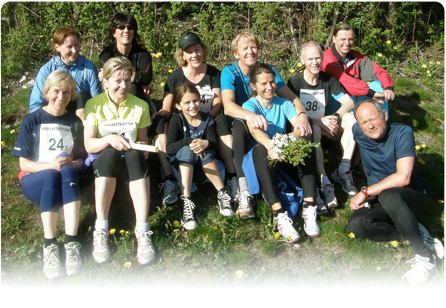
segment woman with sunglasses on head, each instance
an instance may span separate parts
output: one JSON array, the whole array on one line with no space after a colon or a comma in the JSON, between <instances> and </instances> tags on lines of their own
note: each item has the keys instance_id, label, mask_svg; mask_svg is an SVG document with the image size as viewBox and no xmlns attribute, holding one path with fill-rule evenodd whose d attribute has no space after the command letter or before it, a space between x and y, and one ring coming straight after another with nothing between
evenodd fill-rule
<instances>
[{"instance_id":1,"label":"woman with sunglasses on head","mask_svg":"<svg viewBox=\"0 0 446 308\"><path fill-rule=\"evenodd\" d=\"M129 93L130 93L145 101L147 96L154 92L150 84L153 72L152 67L152 58L150 53L139 44L140 38L138 32L138 28L136 20L133 16L125 12L118 12L110 21L109 31L104 49L99 56L100 64L99 79L102 80L102 68L109 58L122 56L126 57L131 63L135 71L135 76Z\"/></svg>"}]
</instances>

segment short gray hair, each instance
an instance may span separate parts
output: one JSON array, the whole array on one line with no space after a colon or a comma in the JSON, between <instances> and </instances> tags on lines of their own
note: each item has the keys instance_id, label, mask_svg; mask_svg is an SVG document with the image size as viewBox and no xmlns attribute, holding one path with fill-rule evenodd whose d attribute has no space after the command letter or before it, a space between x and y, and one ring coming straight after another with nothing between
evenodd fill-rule
<instances>
[{"instance_id":1,"label":"short gray hair","mask_svg":"<svg viewBox=\"0 0 446 308\"><path fill-rule=\"evenodd\" d=\"M384 113L382 106L382 104L376 99L366 99L368 100L364 100L357 103L354 109L354 114L356 121L357 119L357 111L360 106L365 103L369 103L373 104L373 105L380 114L382 118L385 118Z\"/></svg>"},{"instance_id":2,"label":"short gray hair","mask_svg":"<svg viewBox=\"0 0 446 308\"><path fill-rule=\"evenodd\" d=\"M300 56L303 63L302 58L304 58L305 54L305 50L306 46L311 45L316 45L319 50L321 57L322 61L324 59L323 52L321 46L317 42L313 41L309 41L305 43L304 43L301 49Z\"/></svg>"}]
</instances>

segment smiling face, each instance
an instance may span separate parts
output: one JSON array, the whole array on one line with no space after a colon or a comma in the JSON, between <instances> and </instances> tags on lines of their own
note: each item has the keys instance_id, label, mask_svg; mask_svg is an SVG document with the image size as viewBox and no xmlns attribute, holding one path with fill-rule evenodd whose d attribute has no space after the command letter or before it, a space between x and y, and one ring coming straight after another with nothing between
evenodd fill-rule
<instances>
[{"instance_id":1,"label":"smiling face","mask_svg":"<svg viewBox=\"0 0 446 308\"><path fill-rule=\"evenodd\" d=\"M336 49L342 57L345 57L347 54L352 48L354 44L354 34L353 30L341 30L337 32L336 36L333 36L333 40Z\"/></svg>"},{"instance_id":2,"label":"smiling face","mask_svg":"<svg viewBox=\"0 0 446 308\"><path fill-rule=\"evenodd\" d=\"M198 67L203 63L203 54L204 52L202 46L199 44L192 44L188 46L183 50L183 59L187 62L187 66Z\"/></svg>"},{"instance_id":3,"label":"smiling face","mask_svg":"<svg viewBox=\"0 0 446 308\"><path fill-rule=\"evenodd\" d=\"M64 82L59 83L61 84L51 86L45 95L45 97L48 101L47 112L56 116L61 115L65 113L66 106L67 106L71 99L71 89L68 83Z\"/></svg>"},{"instance_id":4,"label":"smiling face","mask_svg":"<svg viewBox=\"0 0 446 308\"><path fill-rule=\"evenodd\" d=\"M132 75L130 71L124 70L126 71L118 70L112 74L112 76L107 79L103 79L104 84L108 91L110 98L114 103L118 104L124 101L130 89L132 81Z\"/></svg>"},{"instance_id":5,"label":"smiling face","mask_svg":"<svg viewBox=\"0 0 446 308\"><path fill-rule=\"evenodd\" d=\"M73 35L68 35L64 40L62 44L55 44L54 47L56 51L60 53L60 57L63 62L68 66L71 66L76 60L79 54L80 50L80 45L77 36Z\"/></svg>"},{"instance_id":6,"label":"smiling face","mask_svg":"<svg viewBox=\"0 0 446 308\"><path fill-rule=\"evenodd\" d=\"M364 134L368 137L375 140L379 140L384 137L387 131L386 113L385 109L382 116L380 113L372 103L363 103L357 108L356 115L357 121L361 128Z\"/></svg>"},{"instance_id":7,"label":"smiling face","mask_svg":"<svg viewBox=\"0 0 446 308\"><path fill-rule=\"evenodd\" d=\"M113 36L116 40L116 45L122 45L124 46L131 45L134 37L135 30L127 23L126 24L120 25L116 27L114 31ZM131 30L128 30L130 26ZM122 28L124 29L119 29Z\"/></svg>"},{"instance_id":8,"label":"smiling face","mask_svg":"<svg viewBox=\"0 0 446 308\"><path fill-rule=\"evenodd\" d=\"M319 73L321 69L322 60L322 56L318 47L312 44L308 44L305 48L305 52L303 57L301 57L301 60L303 64L304 64L307 71L315 75L319 74Z\"/></svg>"},{"instance_id":9,"label":"smiling face","mask_svg":"<svg viewBox=\"0 0 446 308\"><path fill-rule=\"evenodd\" d=\"M257 95L266 100L271 100L274 96L276 89L277 85L276 87L275 77L273 74L264 72L259 74L258 73L255 83L251 83L251 86L254 91L256 91Z\"/></svg>"},{"instance_id":10,"label":"smiling face","mask_svg":"<svg viewBox=\"0 0 446 308\"><path fill-rule=\"evenodd\" d=\"M201 108L201 101L199 96L195 93L190 92L186 92L182 97L180 102L176 104L176 108L182 112L185 117L193 118L197 116L200 112Z\"/></svg>"},{"instance_id":11,"label":"smiling face","mask_svg":"<svg viewBox=\"0 0 446 308\"><path fill-rule=\"evenodd\" d=\"M237 44L237 49L234 54L235 57L238 61L240 67L245 67L249 68L256 64L258 55L258 47L255 41L249 40L246 36L242 36L239 40Z\"/></svg>"}]
</instances>

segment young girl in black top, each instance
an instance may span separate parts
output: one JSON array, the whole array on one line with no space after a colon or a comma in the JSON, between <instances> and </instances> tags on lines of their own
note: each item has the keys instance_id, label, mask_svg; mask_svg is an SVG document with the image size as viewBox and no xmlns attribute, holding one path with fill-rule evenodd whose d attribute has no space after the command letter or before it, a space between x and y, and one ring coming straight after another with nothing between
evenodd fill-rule
<instances>
[{"instance_id":1,"label":"young girl in black top","mask_svg":"<svg viewBox=\"0 0 446 308\"><path fill-rule=\"evenodd\" d=\"M181 221L185 229L192 230L197 226L193 214L194 204L191 200L191 188L193 176L198 171L204 173L218 191L217 197L221 214L225 216L232 216L234 213L231 207L231 199L225 187L216 161L214 157L218 142L218 137L216 132L214 119L207 113L201 112L201 104L200 95L195 86L190 83L184 83L176 87L174 94L174 101L175 107L181 112L171 117L167 137L167 153L179 171L181 186L181 192L182 206L180 210Z\"/></svg>"}]
</instances>

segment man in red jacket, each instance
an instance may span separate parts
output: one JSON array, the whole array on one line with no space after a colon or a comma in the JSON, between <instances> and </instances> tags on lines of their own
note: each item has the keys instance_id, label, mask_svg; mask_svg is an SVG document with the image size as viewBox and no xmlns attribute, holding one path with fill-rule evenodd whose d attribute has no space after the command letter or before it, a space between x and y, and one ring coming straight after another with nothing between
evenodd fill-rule
<instances>
[{"instance_id":1,"label":"man in red jacket","mask_svg":"<svg viewBox=\"0 0 446 308\"><path fill-rule=\"evenodd\" d=\"M352 49L354 42L354 32L352 27L347 24L341 24L334 29L332 40L334 44L324 52L324 59L322 65L322 70L334 76L342 85L356 103L363 100L373 98L377 99L383 104L383 108L389 115L388 100L393 100L395 95L394 93L393 82L387 71L360 53Z\"/></svg>"}]
</instances>

